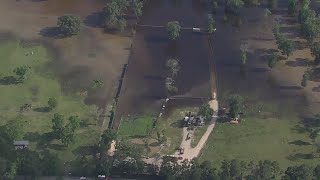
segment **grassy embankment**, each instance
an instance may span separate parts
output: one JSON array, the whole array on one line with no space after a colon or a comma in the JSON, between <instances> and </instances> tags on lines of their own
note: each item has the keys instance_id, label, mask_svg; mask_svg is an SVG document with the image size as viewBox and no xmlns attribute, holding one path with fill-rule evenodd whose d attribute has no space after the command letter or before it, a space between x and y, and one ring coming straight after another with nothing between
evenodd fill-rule
<instances>
[{"instance_id":1,"label":"grassy embankment","mask_svg":"<svg viewBox=\"0 0 320 180\"><path fill-rule=\"evenodd\" d=\"M319 159L313 156L316 155L316 149L309 137L309 133L305 132L303 124L301 124L297 114L294 111L289 101L286 105L279 103L260 101L254 101L254 103L246 104L246 114L243 118L244 121L236 125L232 125L228 123L217 123L208 140L206 145L202 151L200 158L202 161L207 160L214 162L213 164L220 164L221 161L225 159L238 159L247 161L272 160L279 162L280 166L284 168L297 163L315 164Z\"/></svg>"},{"instance_id":2,"label":"grassy embankment","mask_svg":"<svg viewBox=\"0 0 320 180\"><path fill-rule=\"evenodd\" d=\"M100 131L96 125L95 114L95 107L85 105L82 97L77 95L71 96L66 96L62 91L59 83L48 67L48 63L52 60L49 56L46 49L41 46L27 47L23 47L21 42L17 40L12 40L0 43L0 95L0 116L1 118L0 125L5 125L8 121L20 117L23 122L23 139L31 142L30 149L42 150L46 148L52 151L58 153L63 160L71 160L82 153L83 149L89 146L97 143ZM70 115L78 115L82 121L87 122L76 131L76 142L68 147L64 147L59 140L53 140L48 137L52 125L51 120L54 113L65 115L65 122ZM14 69L23 65L32 67L26 81L22 83L15 83L9 80L8 77L15 76ZM58 101L58 105L56 109L49 111L47 102L50 97L55 97ZM26 112L20 113L19 108L26 103L32 104L32 108ZM33 50L34 54L30 55Z\"/></svg>"}]
</instances>

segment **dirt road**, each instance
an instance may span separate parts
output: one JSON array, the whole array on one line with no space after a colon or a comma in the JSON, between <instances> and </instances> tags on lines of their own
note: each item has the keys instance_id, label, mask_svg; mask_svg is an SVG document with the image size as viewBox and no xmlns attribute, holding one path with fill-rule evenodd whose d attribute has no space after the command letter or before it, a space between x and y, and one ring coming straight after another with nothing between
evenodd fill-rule
<instances>
[{"instance_id":1,"label":"dirt road","mask_svg":"<svg viewBox=\"0 0 320 180\"><path fill-rule=\"evenodd\" d=\"M204 146L208 138L212 131L215 126L215 123L217 118L218 106L218 102L215 98L215 95L213 100L209 102L210 107L214 110L214 114L211 120L210 124L207 129L203 136L201 138L196 147L192 148L191 145L191 143L193 138L192 134L190 139L187 139L188 132L189 133L193 134L193 132L192 131L188 131L186 127L184 128L183 129L183 139L181 143L180 148L184 148L184 154L179 154L179 151L177 151L174 155L177 157L182 157L182 160L186 159L190 160L198 156L199 155L201 150Z\"/></svg>"}]
</instances>

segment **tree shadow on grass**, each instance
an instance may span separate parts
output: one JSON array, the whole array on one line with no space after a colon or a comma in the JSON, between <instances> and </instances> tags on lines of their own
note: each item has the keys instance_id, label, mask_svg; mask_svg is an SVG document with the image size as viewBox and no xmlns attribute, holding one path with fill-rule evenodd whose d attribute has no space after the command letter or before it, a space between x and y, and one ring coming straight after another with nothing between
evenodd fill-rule
<instances>
[{"instance_id":1,"label":"tree shadow on grass","mask_svg":"<svg viewBox=\"0 0 320 180\"><path fill-rule=\"evenodd\" d=\"M315 87L312 88L312 91L316 92L320 92L320 84L319 86Z\"/></svg>"},{"instance_id":2,"label":"tree shadow on grass","mask_svg":"<svg viewBox=\"0 0 320 180\"><path fill-rule=\"evenodd\" d=\"M49 107L41 107L37 108L32 109L37 112L47 112L51 111L51 108Z\"/></svg>"},{"instance_id":3,"label":"tree shadow on grass","mask_svg":"<svg viewBox=\"0 0 320 180\"><path fill-rule=\"evenodd\" d=\"M306 67L311 63L306 59L298 58L294 61L289 61L285 63L287 65L293 67L300 67L298 66L302 67Z\"/></svg>"},{"instance_id":4,"label":"tree shadow on grass","mask_svg":"<svg viewBox=\"0 0 320 180\"><path fill-rule=\"evenodd\" d=\"M177 120L177 121L170 124L171 127L176 128L183 128L183 121L181 120Z\"/></svg>"},{"instance_id":5,"label":"tree shadow on grass","mask_svg":"<svg viewBox=\"0 0 320 180\"><path fill-rule=\"evenodd\" d=\"M59 39L67 37L67 35L62 32L59 27L45 27L47 28L42 28L44 29L40 30L39 34L42 36L56 39Z\"/></svg>"},{"instance_id":6,"label":"tree shadow on grass","mask_svg":"<svg viewBox=\"0 0 320 180\"><path fill-rule=\"evenodd\" d=\"M310 159L314 159L315 157L313 154L309 153L295 153L297 154L292 154L286 157L287 159L293 161L301 159L306 159L304 160Z\"/></svg>"},{"instance_id":7,"label":"tree shadow on grass","mask_svg":"<svg viewBox=\"0 0 320 180\"><path fill-rule=\"evenodd\" d=\"M156 147L160 145L160 143L158 142L152 142L154 143L150 143L149 146L152 147Z\"/></svg>"},{"instance_id":8,"label":"tree shadow on grass","mask_svg":"<svg viewBox=\"0 0 320 180\"><path fill-rule=\"evenodd\" d=\"M96 153L96 147L94 146L81 146L71 152L74 153L72 154L83 156L88 155L92 155Z\"/></svg>"},{"instance_id":9,"label":"tree shadow on grass","mask_svg":"<svg viewBox=\"0 0 320 180\"><path fill-rule=\"evenodd\" d=\"M29 132L25 134L24 139L34 142L38 143L37 144L37 149L43 149L49 147L50 144L53 139L55 139L53 132L49 132L42 134L41 134L37 132Z\"/></svg>"},{"instance_id":10,"label":"tree shadow on grass","mask_svg":"<svg viewBox=\"0 0 320 180\"><path fill-rule=\"evenodd\" d=\"M301 133L305 133L310 132L310 129L300 125L297 125L292 128L290 129L294 132Z\"/></svg>"},{"instance_id":11,"label":"tree shadow on grass","mask_svg":"<svg viewBox=\"0 0 320 180\"><path fill-rule=\"evenodd\" d=\"M297 140L289 142L289 144L294 145L302 146L313 145L311 143L300 140Z\"/></svg>"},{"instance_id":12,"label":"tree shadow on grass","mask_svg":"<svg viewBox=\"0 0 320 180\"><path fill-rule=\"evenodd\" d=\"M310 75L310 79L311 81L320 82L320 68L316 68L312 70Z\"/></svg>"},{"instance_id":13,"label":"tree shadow on grass","mask_svg":"<svg viewBox=\"0 0 320 180\"><path fill-rule=\"evenodd\" d=\"M4 76L6 77L1 77L0 80L0 84L3 85L7 85L18 84L19 82L16 77L12 76Z\"/></svg>"}]
</instances>

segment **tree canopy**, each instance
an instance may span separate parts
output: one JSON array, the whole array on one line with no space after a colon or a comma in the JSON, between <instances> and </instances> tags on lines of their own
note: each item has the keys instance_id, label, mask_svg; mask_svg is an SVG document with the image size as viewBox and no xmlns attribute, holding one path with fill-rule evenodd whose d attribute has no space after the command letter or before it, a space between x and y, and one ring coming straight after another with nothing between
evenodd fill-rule
<instances>
[{"instance_id":1,"label":"tree canopy","mask_svg":"<svg viewBox=\"0 0 320 180\"><path fill-rule=\"evenodd\" d=\"M172 22L168 22L167 25L167 30L169 38L169 39L174 40L179 37L180 33L181 27L178 21L170 21Z\"/></svg>"},{"instance_id":2,"label":"tree canopy","mask_svg":"<svg viewBox=\"0 0 320 180\"><path fill-rule=\"evenodd\" d=\"M198 115L200 115L206 118L206 120L210 120L213 114L213 110L211 109L209 104L207 103L206 103L201 106L200 107L198 113Z\"/></svg>"},{"instance_id":3,"label":"tree canopy","mask_svg":"<svg viewBox=\"0 0 320 180\"><path fill-rule=\"evenodd\" d=\"M57 24L60 28L63 33L68 36L77 35L80 31L81 21L79 17L72 15L64 15L60 17L59 16Z\"/></svg>"},{"instance_id":4,"label":"tree canopy","mask_svg":"<svg viewBox=\"0 0 320 180\"><path fill-rule=\"evenodd\" d=\"M234 118L241 112L242 108L243 99L240 95L234 94L235 95L231 95L228 100L229 102L230 109L229 113L230 111L230 115L233 119Z\"/></svg>"}]
</instances>

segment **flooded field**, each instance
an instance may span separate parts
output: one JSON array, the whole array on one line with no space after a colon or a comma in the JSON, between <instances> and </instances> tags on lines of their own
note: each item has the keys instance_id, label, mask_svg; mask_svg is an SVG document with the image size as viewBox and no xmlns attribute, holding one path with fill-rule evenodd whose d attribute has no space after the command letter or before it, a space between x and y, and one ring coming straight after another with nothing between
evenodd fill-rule
<instances>
[{"instance_id":1,"label":"flooded field","mask_svg":"<svg viewBox=\"0 0 320 180\"><path fill-rule=\"evenodd\" d=\"M177 58L182 66L177 77L178 96L189 97L200 97L211 98L209 58L210 58L208 42L206 33L193 33L191 27L199 27L205 31L206 27L207 15L205 11L202 11L202 7L199 1L176 1L164 0L162 1L151 1L147 3L144 10L144 14L139 24L157 26L164 26L155 28L138 26L131 57L129 59L128 69L118 104L117 121L123 116L142 114L147 111L159 111L161 105L161 101L167 98L165 86L165 79L167 74L165 64L169 58ZM182 30L179 38L175 41L169 41L167 35L165 25L170 21L179 21L182 28L189 28Z\"/></svg>"},{"instance_id":2,"label":"flooded field","mask_svg":"<svg viewBox=\"0 0 320 180\"><path fill-rule=\"evenodd\" d=\"M107 2L103 0L78 0L64 1L48 0L44 1L40 0L22 0L18 1L4 0L0 2L1 21L0 32L9 32L18 38L25 39L27 43L31 43L44 44L51 51L53 62L47 67L54 71L55 75L61 82L63 89L66 94L89 94L85 101L88 104L93 104L103 108L107 105L111 103L116 91L123 66L127 61L129 50L130 38L118 35L106 34L99 24L99 18L98 14ZM58 17L65 14L74 14L81 17L83 24L81 30L80 35L69 38L59 38L55 36L56 23ZM101 89L94 91L88 91L90 87L95 79L103 79L104 85Z\"/></svg>"}]
</instances>

